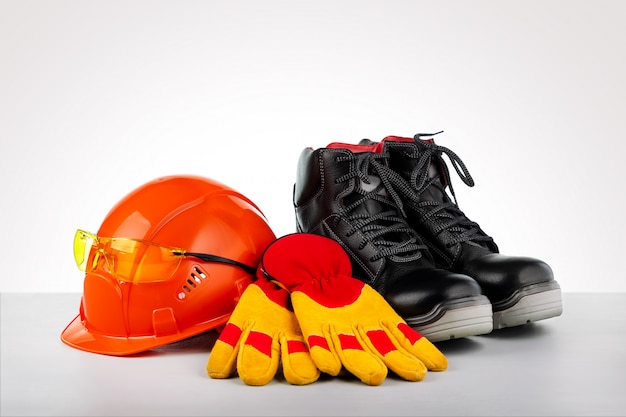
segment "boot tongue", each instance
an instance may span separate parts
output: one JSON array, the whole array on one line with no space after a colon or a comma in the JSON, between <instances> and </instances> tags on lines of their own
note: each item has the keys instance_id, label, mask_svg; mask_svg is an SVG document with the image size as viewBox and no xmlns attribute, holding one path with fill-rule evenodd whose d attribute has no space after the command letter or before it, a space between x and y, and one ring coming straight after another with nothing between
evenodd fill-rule
<instances>
[{"instance_id":1,"label":"boot tongue","mask_svg":"<svg viewBox=\"0 0 626 417\"><path fill-rule=\"evenodd\" d=\"M370 199L366 201L354 211L359 214L373 215L379 213L384 209L380 202ZM381 181L379 177L371 175L367 175L369 183L361 180L359 185L362 190L366 192L370 192L376 189L380 185ZM388 197L388 193L386 191L384 187L380 187L376 192L376 194L381 195Z\"/></svg>"},{"instance_id":2,"label":"boot tongue","mask_svg":"<svg viewBox=\"0 0 626 417\"><path fill-rule=\"evenodd\" d=\"M432 161L428 169L428 181L433 180L432 184L424 189L424 191L420 195L421 200L433 201L442 203L451 201L448 195L445 191L445 186L442 180L444 177L443 170L437 161Z\"/></svg>"},{"instance_id":3,"label":"boot tongue","mask_svg":"<svg viewBox=\"0 0 626 417\"><path fill-rule=\"evenodd\" d=\"M406 144L397 143L399 142L413 142L413 139L405 138L401 138L391 137L391 139L384 141L391 155L390 162L394 170L400 173L407 181L411 181L412 174L418 163L419 158L411 157L406 157L409 149L414 152L417 151L415 145L407 148ZM434 180L432 184L421 192L420 197L421 200L433 201L441 203L451 201L445 190L445 184L442 180L444 173L439 161L435 160L429 164L428 171L427 182ZM418 178L422 173L418 173ZM415 187L416 183L411 185ZM389 137L384 139L390 139Z\"/></svg>"},{"instance_id":4,"label":"boot tongue","mask_svg":"<svg viewBox=\"0 0 626 417\"><path fill-rule=\"evenodd\" d=\"M361 215L367 218L378 216L381 212L392 210L390 206L391 202L383 203L372 198L368 198L356 207L351 214ZM362 193L366 194L371 192L384 197L383 201L389 201L391 198L381 179L378 175L374 175L367 173L367 182L363 180L358 181L356 186L360 188ZM396 242L400 243L412 238L405 232L401 231L385 232L384 239L389 242ZM354 193L346 197L346 202L350 204L358 199L363 198L361 193ZM382 227L387 226L391 226L395 221L387 219L387 220L380 219L376 221L377 225Z\"/></svg>"},{"instance_id":5,"label":"boot tongue","mask_svg":"<svg viewBox=\"0 0 626 417\"><path fill-rule=\"evenodd\" d=\"M365 172L368 181L362 180L364 179L357 180L356 186L360 188L365 194L375 190L376 194L388 197L388 194L385 187L380 186L382 181L377 175L373 175L368 172ZM381 203L373 199L368 199L354 209L354 213L356 214L369 216L378 214L385 209ZM367 159L371 157L371 153L364 152L366 153L354 153L356 169L362 170L368 163ZM358 193L353 196L354 198L347 197L350 204L363 196Z\"/></svg>"},{"instance_id":6,"label":"boot tongue","mask_svg":"<svg viewBox=\"0 0 626 417\"><path fill-rule=\"evenodd\" d=\"M382 181L380 177L377 175L366 172L367 181L363 180L364 179L357 180L356 187L360 188L363 194L374 192L378 195L383 196L385 200L389 200L390 196L385 187L381 185ZM370 216L377 215L383 211L388 209L385 204L371 198L369 198L356 207L353 212L355 214ZM368 163L365 159L370 158L372 154L364 153L355 153L355 162L357 166L357 169L362 169L363 165ZM359 192L346 197L348 204L350 204L356 201L363 196Z\"/></svg>"}]
</instances>

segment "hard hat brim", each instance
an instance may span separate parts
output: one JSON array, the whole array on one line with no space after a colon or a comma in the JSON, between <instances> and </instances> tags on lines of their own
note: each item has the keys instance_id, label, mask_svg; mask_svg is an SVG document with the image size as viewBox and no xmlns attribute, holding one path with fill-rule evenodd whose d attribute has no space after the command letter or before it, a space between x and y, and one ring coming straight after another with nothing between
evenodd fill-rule
<instances>
[{"instance_id":1,"label":"hard hat brim","mask_svg":"<svg viewBox=\"0 0 626 417\"><path fill-rule=\"evenodd\" d=\"M118 356L125 356L147 351L155 348L185 339L216 328L226 323L228 319L228 315L213 321L187 329L185 332L179 332L163 336L156 336L152 335L137 337L117 337L91 332L86 328L79 313L66 327L61 334L61 340L66 344L74 348L93 353Z\"/></svg>"}]
</instances>

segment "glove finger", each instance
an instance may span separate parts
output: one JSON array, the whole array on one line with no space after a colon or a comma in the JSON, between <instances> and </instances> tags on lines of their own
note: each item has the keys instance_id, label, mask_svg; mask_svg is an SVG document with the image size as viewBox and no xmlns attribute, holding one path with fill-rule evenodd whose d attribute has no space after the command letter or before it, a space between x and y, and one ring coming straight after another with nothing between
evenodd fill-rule
<instances>
[{"instance_id":1,"label":"glove finger","mask_svg":"<svg viewBox=\"0 0 626 417\"><path fill-rule=\"evenodd\" d=\"M336 377L340 372L342 368L341 360L333 348L332 343L328 339L321 335L312 334L307 336L309 351L312 359L318 369L323 372Z\"/></svg>"},{"instance_id":2,"label":"glove finger","mask_svg":"<svg viewBox=\"0 0 626 417\"><path fill-rule=\"evenodd\" d=\"M248 385L260 386L268 384L275 376L278 368L280 356L280 349L277 335L274 337L265 333L251 330L244 334L242 339L246 341L241 345L239 354L237 360L237 369L240 379Z\"/></svg>"},{"instance_id":3,"label":"glove finger","mask_svg":"<svg viewBox=\"0 0 626 417\"><path fill-rule=\"evenodd\" d=\"M395 323L387 322L384 325L386 329L398 342L402 347L421 361L429 371L443 371L447 369L448 365L447 357L430 341L404 322Z\"/></svg>"},{"instance_id":4,"label":"glove finger","mask_svg":"<svg viewBox=\"0 0 626 417\"><path fill-rule=\"evenodd\" d=\"M428 370L439 371L444 371L447 367L447 359L433 344L412 328L402 319L384 299L381 295L370 287L366 286L363 290L363 297L367 299L370 306L376 306L377 316L382 318L375 323L376 328L384 329L388 337L393 341L397 348L406 350L409 354L414 356L424 364ZM374 327L368 326L369 330Z\"/></svg>"},{"instance_id":5,"label":"glove finger","mask_svg":"<svg viewBox=\"0 0 626 417\"><path fill-rule=\"evenodd\" d=\"M363 347L356 336L347 332L338 332L331 328L330 335L335 346L337 346L337 352L344 367L363 382L369 385L380 385L386 378L388 371L387 367L379 357Z\"/></svg>"},{"instance_id":6,"label":"glove finger","mask_svg":"<svg viewBox=\"0 0 626 417\"><path fill-rule=\"evenodd\" d=\"M359 334L363 341L372 351L378 355L389 369L404 379L410 381L420 381L426 376L428 369L422 361L403 348L396 345L385 330L381 329L377 329L366 331L363 329L359 328Z\"/></svg>"},{"instance_id":7,"label":"glove finger","mask_svg":"<svg viewBox=\"0 0 626 417\"><path fill-rule=\"evenodd\" d=\"M218 379L228 378L235 374L237 363L237 357L240 345L242 330L240 327L232 323L227 323L224 329L221 333L210 353L206 368L208 374L211 378Z\"/></svg>"},{"instance_id":8,"label":"glove finger","mask_svg":"<svg viewBox=\"0 0 626 417\"><path fill-rule=\"evenodd\" d=\"M313 360L304 341L300 338L289 339L283 336L281 339L281 352L283 371L283 375L288 382L295 385L306 385L314 382L319 378L320 372Z\"/></svg>"}]
</instances>

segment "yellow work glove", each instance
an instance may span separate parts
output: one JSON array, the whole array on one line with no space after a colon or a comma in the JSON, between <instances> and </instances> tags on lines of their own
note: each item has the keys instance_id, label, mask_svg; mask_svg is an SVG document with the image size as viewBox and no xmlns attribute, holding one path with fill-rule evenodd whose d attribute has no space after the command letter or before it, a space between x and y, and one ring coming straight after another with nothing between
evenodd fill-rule
<instances>
[{"instance_id":1,"label":"yellow work glove","mask_svg":"<svg viewBox=\"0 0 626 417\"><path fill-rule=\"evenodd\" d=\"M271 280L277 281L290 292L292 305L314 362L320 370L331 375L337 375L343 367L366 384L379 385L386 379L388 368L404 379L410 381L421 381L429 371L444 371L447 367L447 359L433 344L409 326L373 288L352 276L352 266L346 253L336 241L319 235L296 233L279 238L268 246L261 260L259 270Z\"/></svg>"},{"instance_id":2,"label":"yellow work glove","mask_svg":"<svg viewBox=\"0 0 626 417\"><path fill-rule=\"evenodd\" d=\"M248 385L264 385L270 382L276 374L281 360L284 378L291 384L298 385L308 384L316 381L320 374L311 358L294 314L289 305L289 292L260 276L245 289L228 322L216 342L210 354L207 365L207 373L212 378L228 378L237 373L242 381Z\"/></svg>"}]
</instances>

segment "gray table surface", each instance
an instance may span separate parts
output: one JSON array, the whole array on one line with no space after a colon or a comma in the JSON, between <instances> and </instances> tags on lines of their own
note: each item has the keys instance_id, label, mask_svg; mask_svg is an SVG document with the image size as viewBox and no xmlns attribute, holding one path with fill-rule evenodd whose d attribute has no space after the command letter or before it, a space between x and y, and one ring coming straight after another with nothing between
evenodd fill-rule
<instances>
[{"instance_id":1,"label":"gray table surface","mask_svg":"<svg viewBox=\"0 0 626 417\"><path fill-rule=\"evenodd\" d=\"M114 357L83 352L67 346L60 341L60 332L78 312L80 294L4 294L0 295L1 309L1 415L122 416L267 415L271 416L356 415L498 415L626 416L626 390L623 383L626 370L626 294L564 293L564 315L517 328L500 330L487 335L437 343L449 360L449 370L439 373L430 372L422 382L407 382L392 374L378 387L367 386L350 377L324 377L309 386L291 386L279 374L270 384L260 387L245 386L239 379L213 380L206 375L204 368L217 334L210 332L133 357Z\"/></svg>"}]
</instances>

